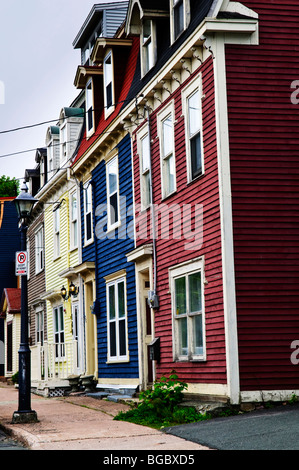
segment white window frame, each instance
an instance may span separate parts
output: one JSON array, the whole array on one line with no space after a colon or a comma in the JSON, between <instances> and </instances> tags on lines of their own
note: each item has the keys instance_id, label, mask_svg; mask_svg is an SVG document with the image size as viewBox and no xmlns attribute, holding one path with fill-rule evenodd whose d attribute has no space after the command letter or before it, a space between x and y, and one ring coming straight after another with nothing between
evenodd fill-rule
<instances>
[{"instance_id":1,"label":"white window frame","mask_svg":"<svg viewBox=\"0 0 299 470\"><path fill-rule=\"evenodd\" d=\"M65 332L64 309L62 304L53 307L53 332L55 348L55 361L58 362L65 358ZM58 315L58 321L56 324L56 315ZM58 329L57 327L58 322Z\"/></svg>"},{"instance_id":2,"label":"white window frame","mask_svg":"<svg viewBox=\"0 0 299 470\"><path fill-rule=\"evenodd\" d=\"M172 297L172 314L173 336L173 360L185 362L194 361L206 361L205 321L204 290L204 258L198 258L197 260L193 260L190 262L186 262L169 269L169 275L170 289ZM201 273L201 310L194 312L190 312L190 295L189 288L190 276L198 273ZM175 280L185 278L186 294L186 312L177 314L176 305L176 297ZM187 330L187 354L183 354L181 350L180 331L180 323L186 318ZM195 340L195 332L194 323L197 319L201 319L202 343L202 351L196 351Z\"/></svg>"},{"instance_id":3,"label":"white window frame","mask_svg":"<svg viewBox=\"0 0 299 470\"><path fill-rule=\"evenodd\" d=\"M44 230L43 226L40 226L35 232L35 273L38 274L44 270Z\"/></svg>"},{"instance_id":4,"label":"white window frame","mask_svg":"<svg viewBox=\"0 0 299 470\"><path fill-rule=\"evenodd\" d=\"M129 358L128 341L128 330L127 307L126 284L126 275L116 276L114 279L113 276L108 276L109 280L106 278L106 290L107 312L107 359L108 363L123 362L128 362ZM124 293L124 316L119 318L119 305L118 288L121 283L123 283ZM125 345L125 353L121 355L120 346L120 326L121 322L125 322L124 331L125 339L124 337ZM110 288L114 287L114 298L115 314L115 318L111 318L110 311L110 295L111 293ZM111 328L113 323L115 326L115 353L113 356L111 353Z\"/></svg>"},{"instance_id":5,"label":"white window frame","mask_svg":"<svg viewBox=\"0 0 299 470\"><path fill-rule=\"evenodd\" d=\"M84 216L84 244L85 246L93 242L94 237L93 234L93 214L92 193L92 188L91 179L84 184L83 188L83 192L84 212L83 210ZM88 220L90 220L90 232L91 236L87 239L87 230ZM90 206L87 211L87 203Z\"/></svg>"},{"instance_id":6,"label":"white window frame","mask_svg":"<svg viewBox=\"0 0 299 470\"><path fill-rule=\"evenodd\" d=\"M94 112L94 97L93 90L94 90L92 78L87 81L85 89L85 101L86 111L85 109L86 117L86 133L87 137L89 137L93 134L95 130L94 125L95 127ZM90 123L90 119L91 121L91 126Z\"/></svg>"},{"instance_id":7,"label":"white window frame","mask_svg":"<svg viewBox=\"0 0 299 470\"><path fill-rule=\"evenodd\" d=\"M176 191L176 169L175 146L175 136L174 127L175 123L174 114L174 107L173 102L164 109L157 115L157 126L160 145L160 156L161 172L161 176L162 198L165 198L172 194ZM169 118L171 119L172 130L171 134L171 144L168 150L165 146L165 136L164 127ZM171 188L170 173L168 170L170 160L172 160L173 172L173 188Z\"/></svg>"},{"instance_id":8,"label":"white window frame","mask_svg":"<svg viewBox=\"0 0 299 470\"><path fill-rule=\"evenodd\" d=\"M171 23L170 27L171 35L171 43L174 43L187 28L190 22L190 15L191 17L190 8L190 0L170 0L170 13ZM176 30L176 17L179 5L182 5L182 12L183 16L182 21L182 27L180 31L178 33Z\"/></svg>"},{"instance_id":9,"label":"white window frame","mask_svg":"<svg viewBox=\"0 0 299 470\"><path fill-rule=\"evenodd\" d=\"M54 242L54 259L59 258L60 256L60 208L57 208L57 209L53 211L53 224Z\"/></svg>"},{"instance_id":10,"label":"white window frame","mask_svg":"<svg viewBox=\"0 0 299 470\"><path fill-rule=\"evenodd\" d=\"M202 77L200 73L189 85L182 90L182 104L183 114L185 118L185 125L186 147L187 169L187 177L188 183L203 175L204 173L204 158L203 135L202 106L202 99L203 95L202 90ZM192 161L191 142L193 138L199 135L200 134L201 167L201 172L197 175L193 176L192 171ZM195 95L196 92L198 92L198 121L199 125L197 133L191 134L190 130L189 107L189 101L191 97Z\"/></svg>"},{"instance_id":11,"label":"white window frame","mask_svg":"<svg viewBox=\"0 0 299 470\"><path fill-rule=\"evenodd\" d=\"M108 219L107 227L107 231L112 230L120 225L120 208L119 185L119 177L118 156L116 155L108 160L106 164L106 177L107 199L107 221ZM109 171L112 166L116 166L116 187L114 191L110 192ZM110 204L111 198L116 195L117 199L116 203L117 209L117 218L113 223L112 218L112 212L113 206Z\"/></svg>"},{"instance_id":12,"label":"white window frame","mask_svg":"<svg viewBox=\"0 0 299 470\"><path fill-rule=\"evenodd\" d=\"M141 48L141 64L142 76L146 75L147 72L155 65L157 57L156 36L156 25L154 21L149 19L145 19L143 20L140 44ZM148 24L150 29L150 34L147 36L145 36L145 29Z\"/></svg>"},{"instance_id":13,"label":"white window frame","mask_svg":"<svg viewBox=\"0 0 299 470\"><path fill-rule=\"evenodd\" d=\"M151 193L150 189L151 171L151 161L150 163L151 154L149 136L147 128L143 128L137 135L137 150L139 155L140 171L140 184L141 202L141 206L142 210L146 210L151 204ZM148 147L148 154L146 157L144 150L146 150L146 147Z\"/></svg>"},{"instance_id":14,"label":"white window frame","mask_svg":"<svg viewBox=\"0 0 299 470\"><path fill-rule=\"evenodd\" d=\"M107 118L114 110L115 106L115 101L114 78L114 67L113 56L113 52L110 48L110 50L108 50L104 58L103 63L104 81L103 79L104 87L104 98L105 114L105 118ZM111 102L109 105L107 93L107 88L110 84L111 86ZM110 57L111 62L110 66L111 68L108 75L107 64L107 62ZM110 74L111 72L111 76L110 78Z\"/></svg>"},{"instance_id":15,"label":"white window frame","mask_svg":"<svg viewBox=\"0 0 299 470\"><path fill-rule=\"evenodd\" d=\"M75 191L70 194L70 246L71 250L78 248L78 198L77 191ZM74 197L76 201L76 206L74 210L74 206L73 208Z\"/></svg>"}]
</instances>

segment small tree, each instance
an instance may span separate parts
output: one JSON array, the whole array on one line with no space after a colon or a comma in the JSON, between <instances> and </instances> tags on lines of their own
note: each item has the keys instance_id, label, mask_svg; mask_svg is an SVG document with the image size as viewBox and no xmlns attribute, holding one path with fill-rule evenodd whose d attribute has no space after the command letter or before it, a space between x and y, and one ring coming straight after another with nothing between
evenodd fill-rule
<instances>
[{"instance_id":1,"label":"small tree","mask_svg":"<svg viewBox=\"0 0 299 470\"><path fill-rule=\"evenodd\" d=\"M0 179L0 197L14 197L18 195L19 191L19 180L15 178L11 178L7 176L1 176Z\"/></svg>"}]
</instances>

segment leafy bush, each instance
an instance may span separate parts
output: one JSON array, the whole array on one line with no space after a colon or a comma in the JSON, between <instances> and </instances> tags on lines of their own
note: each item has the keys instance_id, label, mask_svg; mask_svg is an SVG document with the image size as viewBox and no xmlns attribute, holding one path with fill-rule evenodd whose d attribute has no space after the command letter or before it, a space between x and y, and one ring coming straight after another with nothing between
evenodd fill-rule
<instances>
[{"instance_id":1,"label":"leafy bush","mask_svg":"<svg viewBox=\"0 0 299 470\"><path fill-rule=\"evenodd\" d=\"M177 406L183 401L183 391L187 388L187 384L178 380L177 374L172 373L167 380L165 376L158 381L154 383L153 388L140 393L140 402L137 407L125 412L121 412L113 419L118 420L127 421L156 428L158 428L208 419L208 416L198 413L194 408Z\"/></svg>"}]
</instances>

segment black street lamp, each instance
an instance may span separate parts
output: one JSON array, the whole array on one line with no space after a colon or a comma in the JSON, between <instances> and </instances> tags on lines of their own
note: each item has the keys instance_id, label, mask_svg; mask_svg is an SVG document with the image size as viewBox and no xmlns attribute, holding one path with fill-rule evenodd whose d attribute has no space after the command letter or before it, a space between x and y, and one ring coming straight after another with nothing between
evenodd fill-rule
<instances>
[{"instance_id":1,"label":"black street lamp","mask_svg":"<svg viewBox=\"0 0 299 470\"><path fill-rule=\"evenodd\" d=\"M19 353L19 404L18 411L14 412L12 420L13 423L22 423L37 422L37 415L35 411L31 410L31 369L30 356L31 352L29 347L28 334L28 301L27 278L27 272L26 275L21 275L21 337ZM22 186L20 195L14 200L20 223L21 241L21 250L26 251L27 220L30 216L34 205L38 200L33 197L28 191L28 190L25 180Z\"/></svg>"}]
</instances>

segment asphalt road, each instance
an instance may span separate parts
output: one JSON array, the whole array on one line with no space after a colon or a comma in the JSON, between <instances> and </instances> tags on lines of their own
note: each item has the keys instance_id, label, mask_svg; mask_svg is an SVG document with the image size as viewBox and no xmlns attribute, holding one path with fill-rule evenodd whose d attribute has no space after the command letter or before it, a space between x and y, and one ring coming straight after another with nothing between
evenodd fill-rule
<instances>
[{"instance_id":1,"label":"asphalt road","mask_svg":"<svg viewBox=\"0 0 299 470\"><path fill-rule=\"evenodd\" d=\"M212 449L223 450L299 450L299 404L282 406L283 405L234 416L214 419L185 425L181 425L165 429L165 432L206 446Z\"/></svg>"},{"instance_id":2,"label":"asphalt road","mask_svg":"<svg viewBox=\"0 0 299 470\"><path fill-rule=\"evenodd\" d=\"M0 429L0 451L5 450L26 450L26 448L19 443L10 438L6 435L4 431Z\"/></svg>"}]
</instances>

